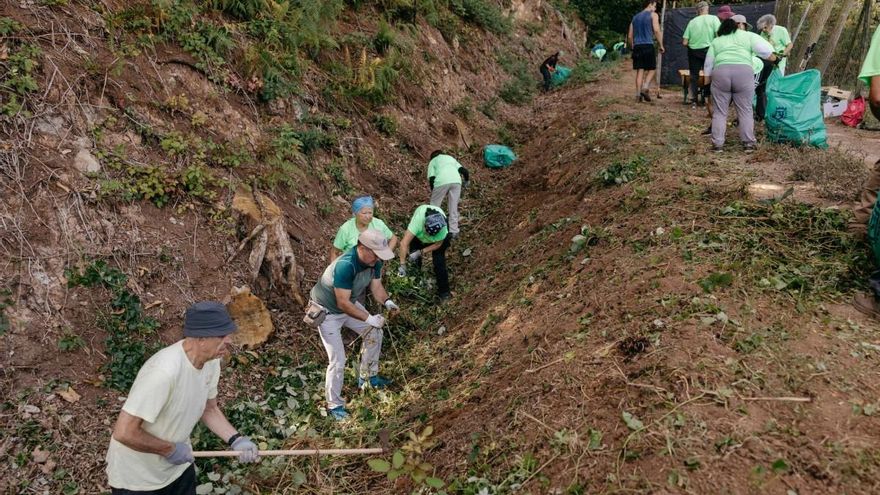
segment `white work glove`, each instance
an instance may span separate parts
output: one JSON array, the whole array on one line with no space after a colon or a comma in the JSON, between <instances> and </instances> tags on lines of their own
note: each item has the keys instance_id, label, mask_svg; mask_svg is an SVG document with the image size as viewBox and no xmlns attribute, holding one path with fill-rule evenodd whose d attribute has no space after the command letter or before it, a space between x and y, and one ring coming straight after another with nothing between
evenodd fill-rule
<instances>
[{"instance_id":1,"label":"white work glove","mask_svg":"<svg viewBox=\"0 0 880 495\"><path fill-rule=\"evenodd\" d=\"M412 252L408 255L408 260L411 261L415 261L421 258L422 254L421 250L417 250Z\"/></svg>"},{"instance_id":2,"label":"white work glove","mask_svg":"<svg viewBox=\"0 0 880 495\"><path fill-rule=\"evenodd\" d=\"M384 325L385 321L384 316L378 315L370 315L365 321L369 326L376 328L380 328Z\"/></svg>"},{"instance_id":3,"label":"white work glove","mask_svg":"<svg viewBox=\"0 0 880 495\"><path fill-rule=\"evenodd\" d=\"M403 277L405 277L407 274L406 266L404 265L399 265L397 272L398 276Z\"/></svg>"},{"instance_id":4,"label":"white work glove","mask_svg":"<svg viewBox=\"0 0 880 495\"><path fill-rule=\"evenodd\" d=\"M391 311L395 311L400 309L398 305L396 305L390 298L386 300L384 304L385 308Z\"/></svg>"},{"instance_id":5,"label":"white work glove","mask_svg":"<svg viewBox=\"0 0 880 495\"><path fill-rule=\"evenodd\" d=\"M170 463L176 465L190 463L194 462L193 452L191 446L185 442L176 442L174 445L175 449L170 455L166 456L166 460Z\"/></svg>"},{"instance_id":6,"label":"white work glove","mask_svg":"<svg viewBox=\"0 0 880 495\"><path fill-rule=\"evenodd\" d=\"M254 463L259 457L258 447L253 443L249 437L245 436L241 436L234 441L231 446L233 450L240 451L238 458L239 462L246 463Z\"/></svg>"}]
</instances>

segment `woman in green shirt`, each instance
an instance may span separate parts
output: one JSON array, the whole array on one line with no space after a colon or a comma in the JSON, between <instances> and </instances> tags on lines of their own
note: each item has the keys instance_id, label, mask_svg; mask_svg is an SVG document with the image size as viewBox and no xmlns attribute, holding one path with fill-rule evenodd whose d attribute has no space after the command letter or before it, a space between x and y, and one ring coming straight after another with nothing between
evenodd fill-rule
<instances>
[{"instance_id":1,"label":"woman in green shirt","mask_svg":"<svg viewBox=\"0 0 880 495\"><path fill-rule=\"evenodd\" d=\"M343 253L355 247L360 233L369 228L382 232L389 241L389 246L392 251L395 249L398 239L382 220L373 217L375 203L372 197L367 195L355 198L352 204L353 217L348 220L339 227L330 251L330 261L334 260Z\"/></svg>"},{"instance_id":2,"label":"woman in green shirt","mask_svg":"<svg viewBox=\"0 0 880 495\"><path fill-rule=\"evenodd\" d=\"M756 23L757 28L761 32L761 36L771 44L774 54L781 59L777 66L781 74L785 75L786 59L789 55L792 49L793 45L789 32L785 27L777 25L777 20L775 16L771 14L766 14L758 19Z\"/></svg>"},{"instance_id":3,"label":"woman in green shirt","mask_svg":"<svg viewBox=\"0 0 880 495\"><path fill-rule=\"evenodd\" d=\"M710 45L704 68L705 77L710 79L713 109L712 128L713 152L723 152L729 107L732 102L736 108L739 122L738 128L745 151L750 152L755 149L754 122L752 103L755 92L755 83L752 60L755 55L763 59L775 61L771 45L758 35L747 30L750 26L743 15L736 15L722 22L717 36Z\"/></svg>"}]
</instances>

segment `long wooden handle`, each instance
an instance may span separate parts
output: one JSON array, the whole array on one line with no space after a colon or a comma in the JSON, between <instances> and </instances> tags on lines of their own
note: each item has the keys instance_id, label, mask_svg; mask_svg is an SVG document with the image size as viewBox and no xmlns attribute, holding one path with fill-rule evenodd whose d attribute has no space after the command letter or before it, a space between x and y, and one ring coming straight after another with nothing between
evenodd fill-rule
<instances>
[{"instance_id":1,"label":"long wooden handle","mask_svg":"<svg viewBox=\"0 0 880 495\"><path fill-rule=\"evenodd\" d=\"M380 454L386 451L382 448L363 448L359 449L317 449L295 450L262 450L258 451L260 456L301 456L324 455L353 455ZM237 457L242 452L228 450L226 451L194 451L192 456L196 458L215 457Z\"/></svg>"}]
</instances>

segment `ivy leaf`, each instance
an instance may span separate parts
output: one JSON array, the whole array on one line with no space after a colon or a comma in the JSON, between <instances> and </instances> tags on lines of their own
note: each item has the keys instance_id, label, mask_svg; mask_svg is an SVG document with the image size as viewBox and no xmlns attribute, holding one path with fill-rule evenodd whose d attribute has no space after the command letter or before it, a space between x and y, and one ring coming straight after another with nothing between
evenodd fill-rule
<instances>
[{"instance_id":1,"label":"ivy leaf","mask_svg":"<svg viewBox=\"0 0 880 495\"><path fill-rule=\"evenodd\" d=\"M395 470L399 469L403 464L405 460L404 455L397 449L392 456L392 466Z\"/></svg>"},{"instance_id":2,"label":"ivy leaf","mask_svg":"<svg viewBox=\"0 0 880 495\"><path fill-rule=\"evenodd\" d=\"M385 473L389 472L391 468L391 464L387 461L383 459L369 459L368 464L373 470L378 472Z\"/></svg>"},{"instance_id":3,"label":"ivy leaf","mask_svg":"<svg viewBox=\"0 0 880 495\"><path fill-rule=\"evenodd\" d=\"M644 429L644 425L642 421L641 421L629 412L624 411L622 414L622 418L625 423L630 430L636 431Z\"/></svg>"},{"instance_id":4,"label":"ivy leaf","mask_svg":"<svg viewBox=\"0 0 880 495\"><path fill-rule=\"evenodd\" d=\"M432 488L438 489L442 488L445 484L445 483L442 479L431 477L429 477L425 479L425 484Z\"/></svg>"}]
</instances>

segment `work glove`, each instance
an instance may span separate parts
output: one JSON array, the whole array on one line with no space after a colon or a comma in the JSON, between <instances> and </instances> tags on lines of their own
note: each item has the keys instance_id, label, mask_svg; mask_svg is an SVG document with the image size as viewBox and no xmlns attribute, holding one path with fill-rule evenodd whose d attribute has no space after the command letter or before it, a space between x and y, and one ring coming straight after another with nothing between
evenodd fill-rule
<instances>
[{"instance_id":1,"label":"work glove","mask_svg":"<svg viewBox=\"0 0 880 495\"><path fill-rule=\"evenodd\" d=\"M249 437L245 436L240 436L231 444L232 450L240 451L238 458L239 462L246 463L253 463L259 458L259 454L257 445L253 443Z\"/></svg>"},{"instance_id":2,"label":"work glove","mask_svg":"<svg viewBox=\"0 0 880 495\"><path fill-rule=\"evenodd\" d=\"M406 266L404 265L399 265L397 272L398 276L403 277L405 277L407 274Z\"/></svg>"},{"instance_id":3,"label":"work glove","mask_svg":"<svg viewBox=\"0 0 880 495\"><path fill-rule=\"evenodd\" d=\"M396 305L390 298L386 300L384 304L385 308L389 310L390 311L396 311L400 309L398 305Z\"/></svg>"},{"instance_id":4,"label":"work glove","mask_svg":"<svg viewBox=\"0 0 880 495\"><path fill-rule=\"evenodd\" d=\"M462 189L465 190L469 188L470 184L470 180L464 180L462 183Z\"/></svg>"},{"instance_id":5,"label":"work glove","mask_svg":"<svg viewBox=\"0 0 880 495\"><path fill-rule=\"evenodd\" d=\"M421 258L422 254L421 250L411 252L408 256L408 260L412 262L416 261Z\"/></svg>"},{"instance_id":6,"label":"work glove","mask_svg":"<svg viewBox=\"0 0 880 495\"><path fill-rule=\"evenodd\" d=\"M369 326L376 328L380 328L384 325L385 321L384 316L378 315L370 315L365 321Z\"/></svg>"},{"instance_id":7,"label":"work glove","mask_svg":"<svg viewBox=\"0 0 880 495\"><path fill-rule=\"evenodd\" d=\"M165 457L168 462L175 465L179 465L194 462L194 459L191 446L185 442L176 442L174 445L175 449L171 454Z\"/></svg>"}]
</instances>

